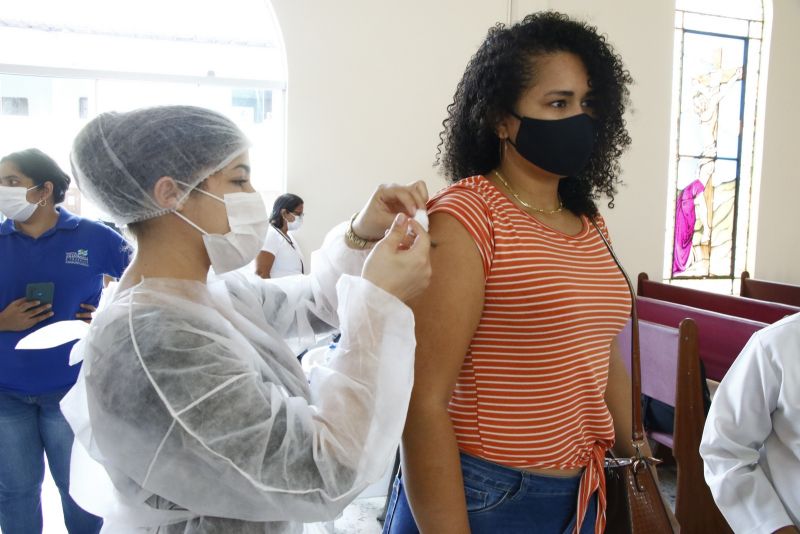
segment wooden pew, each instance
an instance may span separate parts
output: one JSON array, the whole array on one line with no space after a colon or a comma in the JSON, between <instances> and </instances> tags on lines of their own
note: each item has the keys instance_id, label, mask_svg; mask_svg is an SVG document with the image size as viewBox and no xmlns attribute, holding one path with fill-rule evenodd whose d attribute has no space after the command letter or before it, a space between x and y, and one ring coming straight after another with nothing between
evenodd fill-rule
<instances>
[{"instance_id":1,"label":"wooden pew","mask_svg":"<svg viewBox=\"0 0 800 534\"><path fill-rule=\"evenodd\" d=\"M648 279L647 273L640 273L638 277L637 292L638 296L646 297L675 303L770 324L790 315L800 312L800 307L774 302L770 302L744 297L720 294L668 284Z\"/></svg>"},{"instance_id":2,"label":"wooden pew","mask_svg":"<svg viewBox=\"0 0 800 534\"><path fill-rule=\"evenodd\" d=\"M731 529L717 508L703 475L703 463L699 453L699 448L705 421L698 350L698 328L692 319L685 319L675 328L640 320L639 327L642 386L643 393L675 408L674 431L672 435L656 432L647 432L650 438L672 449L677 467L677 481L675 514L683 534L730 533ZM630 373L630 321L617 338L622 358Z\"/></svg>"},{"instance_id":3,"label":"wooden pew","mask_svg":"<svg viewBox=\"0 0 800 534\"><path fill-rule=\"evenodd\" d=\"M699 333L698 341L699 355L704 364L707 378L720 382L753 333L768 325L766 323L659 300L646 297L636 297L640 319L676 328L685 318L690 318L696 323Z\"/></svg>"},{"instance_id":4,"label":"wooden pew","mask_svg":"<svg viewBox=\"0 0 800 534\"><path fill-rule=\"evenodd\" d=\"M741 296L764 301L787 304L793 306L800 307L800 286L751 278L748 272L744 271L741 276Z\"/></svg>"}]
</instances>

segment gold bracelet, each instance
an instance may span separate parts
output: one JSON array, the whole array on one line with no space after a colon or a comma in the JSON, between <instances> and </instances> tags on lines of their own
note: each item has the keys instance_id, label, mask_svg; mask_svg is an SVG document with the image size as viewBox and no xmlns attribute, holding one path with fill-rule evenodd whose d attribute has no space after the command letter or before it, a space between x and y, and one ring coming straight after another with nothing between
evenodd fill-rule
<instances>
[{"instance_id":1,"label":"gold bracelet","mask_svg":"<svg viewBox=\"0 0 800 534\"><path fill-rule=\"evenodd\" d=\"M360 212L356 212L352 217L345 233L345 238L354 248L365 249L373 245L381 239L366 239L359 236L353 231L353 223Z\"/></svg>"}]
</instances>

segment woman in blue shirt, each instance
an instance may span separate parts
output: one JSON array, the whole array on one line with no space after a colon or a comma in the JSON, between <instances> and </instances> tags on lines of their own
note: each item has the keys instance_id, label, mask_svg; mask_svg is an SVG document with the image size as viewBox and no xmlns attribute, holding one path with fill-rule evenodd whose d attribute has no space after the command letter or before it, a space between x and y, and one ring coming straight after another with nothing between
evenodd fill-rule
<instances>
[{"instance_id":1,"label":"woman in blue shirt","mask_svg":"<svg viewBox=\"0 0 800 534\"><path fill-rule=\"evenodd\" d=\"M129 247L121 236L103 224L78 217L58 205L64 199L71 180L49 156L34 148L7 155L0 160L0 211L6 218L0 227L0 390L0 529L9 534L42 533L41 491L45 455L62 500L65 524L70 534L97 533L103 521L83 510L69 497L69 467L73 435L59 408L60 400L76 381L80 365L69 366L70 342L47 350L15 350L18 341L40 327L59 321L77 319L90 320L103 288L104 275L119 277L129 262ZM52 303L26 299L26 290L32 283L43 289L42 298Z\"/></svg>"}]
</instances>

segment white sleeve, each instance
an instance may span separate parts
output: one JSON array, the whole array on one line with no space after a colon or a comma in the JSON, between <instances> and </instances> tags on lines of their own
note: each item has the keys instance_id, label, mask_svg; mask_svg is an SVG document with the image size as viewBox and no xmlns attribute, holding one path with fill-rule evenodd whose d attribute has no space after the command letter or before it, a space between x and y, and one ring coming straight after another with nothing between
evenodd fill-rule
<instances>
[{"instance_id":1,"label":"white sleeve","mask_svg":"<svg viewBox=\"0 0 800 534\"><path fill-rule=\"evenodd\" d=\"M780 393L781 380L779 367L775 365L771 354L762 346L757 333L748 343L729 370L718 388L705 424L700 450L704 463L705 478L719 508L734 531L738 533L759 533L772 532L792 522L774 488L759 463L760 451L766 439L773 431L771 414L775 410Z\"/></svg>"},{"instance_id":2,"label":"white sleeve","mask_svg":"<svg viewBox=\"0 0 800 534\"><path fill-rule=\"evenodd\" d=\"M339 327L339 319L336 312L338 299L336 288L337 283L343 275L359 276L369 252L368 250L356 250L347 246L344 236L348 223L342 223L329 232L321 248L312 253L310 274L263 280L257 277L246 276L238 271L219 276L226 282L231 297L237 301L236 308L244 313L255 322L264 321L284 339L296 353L315 344L318 336Z\"/></svg>"},{"instance_id":3,"label":"white sleeve","mask_svg":"<svg viewBox=\"0 0 800 534\"><path fill-rule=\"evenodd\" d=\"M261 250L276 255L278 251L281 244L280 241L282 238L274 228L270 223L264 243Z\"/></svg>"}]
</instances>

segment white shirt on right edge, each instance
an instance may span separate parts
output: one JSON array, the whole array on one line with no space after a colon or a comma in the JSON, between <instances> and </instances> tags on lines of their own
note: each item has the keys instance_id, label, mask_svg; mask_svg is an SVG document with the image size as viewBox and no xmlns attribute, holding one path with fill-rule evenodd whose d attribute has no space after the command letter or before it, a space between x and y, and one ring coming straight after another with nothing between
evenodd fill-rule
<instances>
[{"instance_id":1,"label":"white shirt on right edge","mask_svg":"<svg viewBox=\"0 0 800 534\"><path fill-rule=\"evenodd\" d=\"M277 278L305 273L304 258L297 242L291 234L288 236L292 241L292 243L277 229L270 224L268 230L262 250L271 253L275 258L270 273L270 278Z\"/></svg>"},{"instance_id":2,"label":"white shirt on right edge","mask_svg":"<svg viewBox=\"0 0 800 534\"><path fill-rule=\"evenodd\" d=\"M795 314L755 333L724 377L714 398L706 421L700 449L705 465L705 478L720 510L736 533L771 533L782 527L791 525L800 526L800 314Z\"/></svg>"}]
</instances>

